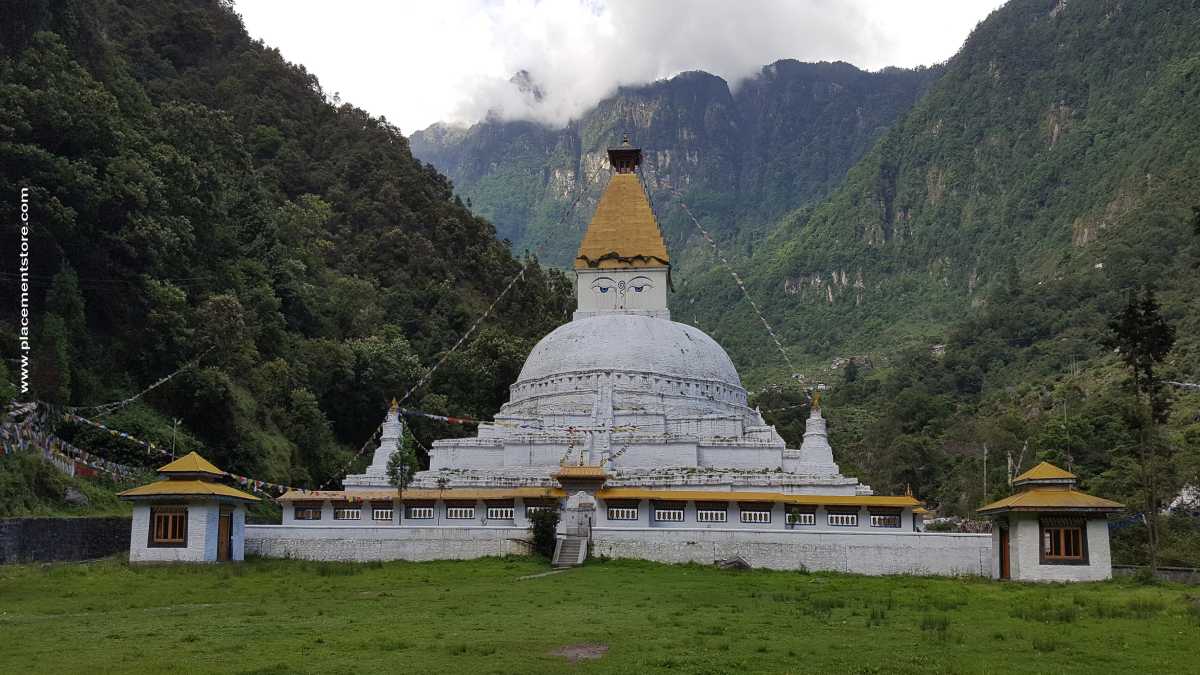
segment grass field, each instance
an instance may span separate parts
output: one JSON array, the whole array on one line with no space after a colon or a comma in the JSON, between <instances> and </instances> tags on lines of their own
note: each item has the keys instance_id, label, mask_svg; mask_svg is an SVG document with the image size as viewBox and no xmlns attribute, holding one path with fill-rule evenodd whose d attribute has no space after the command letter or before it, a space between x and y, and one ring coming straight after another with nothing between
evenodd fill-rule
<instances>
[{"instance_id":1,"label":"grass field","mask_svg":"<svg viewBox=\"0 0 1200 675\"><path fill-rule=\"evenodd\" d=\"M0 567L0 670L7 672L320 672L489 673L798 672L865 673L1005 672L1172 673L1200 672L1200 591L1188 587L1117 582L1065 586L917 577L885 578L761 571L736 571L624 561L599 561L562 573L524 580L518 578L547 571L544 562L519 558L433 563L344 564L257 560L240 565L132 568L122 562ZM601 658L573 663L551 651L573 646L583 653L608 650Z\"/></svg>"}]
</instances>

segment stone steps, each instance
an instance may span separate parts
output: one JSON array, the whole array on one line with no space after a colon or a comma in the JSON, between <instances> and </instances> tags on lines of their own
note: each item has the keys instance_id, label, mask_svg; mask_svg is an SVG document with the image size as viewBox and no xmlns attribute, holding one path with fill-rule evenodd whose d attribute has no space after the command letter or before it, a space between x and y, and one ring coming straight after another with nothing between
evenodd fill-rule
<instances>
[{"instance_id":1,"label":"stone steps","mask_svg":"<svg viewBox=\"0 0 1200 675\"><path fill-rule=\"evenodd\" d=\"M552 566L558 568L571 567L581 564L586 556L586 540L581 537L571 536L559 537L552 563Z\"/></svg>"}]
</instances>

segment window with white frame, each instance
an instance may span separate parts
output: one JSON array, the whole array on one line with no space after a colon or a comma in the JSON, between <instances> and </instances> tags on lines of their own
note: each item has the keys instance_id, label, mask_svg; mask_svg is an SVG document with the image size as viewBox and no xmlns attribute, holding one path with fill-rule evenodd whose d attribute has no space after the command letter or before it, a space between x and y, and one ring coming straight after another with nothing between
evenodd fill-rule
<instances>
[{"instance_id":1,"label":"window with white frame","mask_svg":"<svg viewBox=\"0 0 1200 675\"><path fill-rule=\"evenodd\" d=\"M788 523L792 525L805 526L815 525L815 513L811 512L788 512L787 517Z\"/></svg>"},{"instance_id":2,"label":"window with white frame","mask_svg":"<svg viewBox=\"0 0 1200 675\"><path fill-rule=\"evenodd\" d=\"M408 506L406 509L406 518L412 520L430 520L434 518L434 508L431 506Z\"/></svg>"},{"instance_id":3,"label":"window with white frame","mask_svg":"<svg viewBox=\"0 0 1200 675\"><path fill-rule=\"evenodd\" d=\"M487 518L490 520L514 520L514 507L488 507L487 512Z\"/></svg>"},{"instance_id":4,"label":"window with white frame","mask_svg":"<svg viewBox=\"0 0 1200 675\"><path fill-rule=\"evenodd\" d=\"M681 507L656 507L654 512L655 522L684 522L684 509Z\"/></svg>"},{"instance_id":5,"label":"window with white frame","mask_svg":"<svg viewBox=\"0 0 1200 675\"><path fill-rule=\"evenodd\" d=\"M527 518L534 513L541 511L551 510L556 507L541 505L527 505L525 509Z\"/></svg>"},{"instance_id":6,"label":"window with white frame","mask_svg":"<svg viewBox=\"0 0 1200 675\"><path fill-rule=\"evenodd\" d=\"M393 508L389 507L375 507L372 511L372 519L375 521L385 521L390 522L393 518Z\"/></svg>"},{"instance_id":7,"label":"window with white frame","mask_svg":"<svg viewBox=\"0 0 1200 675\"><path fill-rule=\"evenodd\" d=\"M871 514L871 527L884 528L899 528L901 525L901 519L899 514Z\"/></svg>"},{"instance_id":8,"label":"window with white frame","mask_svg":"<svg viewBox=\"0 0 1200 675\"><path fill-rule=\"evenodd\" d=\"M723 523L727 522L727 510L723 509L697 509L697 522L706 523Z\"/></svg>"},{"instance_id":9,"label":"window with white frame","mask_svg":"<svg viewBox=\"0 0 1200 675\"><path fill-rule=\"evenodd\" d=\"M607 510L607 518L611 521L631 521L638 520L638 508L634 507L609 507Z\"/></svg>"},{"instance_id":10,"label":"window with white frame","mask_svg":"<svg viewBox=\"0 0 1200 675\"><path fill-rule=\"evenodd\" d=\"M320 520L322 516L322 504L318 503L296 503L294 506L294 520Z\"/></svg>"},{"instance_id":11,"label":"window with white frame","mask_svg":"<svg viewBox=\"0 0 1200 675\"><path fill-rule=\"evenodd\" d=\"M828 525L842 527L857 527L858 523L858 515L854 513L829 513L827 517Z\"/></svg>"},{"instance_id":12,"label":"window with white frame","mask_svg":"<svg viewBox=\"0 0 1200 675\"><path fill-rule=\"evenodd\" d=\"M340 507L334 509L334 520L361 520L361 507Z\"/></svg>"},{"instance_id":13,"label":"window with white frame","mask_svg":"<svg viewBox=\"0 0 1200 675\"><path fill-rule=\"evenodd\" d=\"M473 519L475 516L475 507L455 506L457 507L447 507L446 512L446 517L451 520L458 519Z\"/></svg>"},{"instance_id":14,"label":"window with white frame","mask_svg":"<svg viewBox=\"0 0 1200 675\"><path fill-rule=\"evenodd\" d=\"M771 522L771 511L767 510L747 510L745 509L740 511L740 520L742 523L761 524Z\"/></svg>"}]
</instances>

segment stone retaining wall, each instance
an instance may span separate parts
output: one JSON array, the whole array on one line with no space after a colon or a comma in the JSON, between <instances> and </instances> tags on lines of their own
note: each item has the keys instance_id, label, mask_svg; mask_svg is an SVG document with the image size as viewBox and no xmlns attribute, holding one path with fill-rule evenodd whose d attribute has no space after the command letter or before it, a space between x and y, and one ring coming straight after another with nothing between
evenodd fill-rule
<instances>
[{"instance_id":1,"label":"stone retaining wall","mask_svg":"<svg viewBox=\"0 0 1200 675\"><path fill-rule=\"evenodd\" d=\"M100 558L129 550L131 523L130 517L95 517L91 518L16 518L0 519L0 564L16 563L84 560Z\"/></svg>"},{"instance_id":2,"label":"stone retaining wall","mask_svg":"<svg viewBox=\"0 0 1200 675\"><path fill-rule=\"evenodd\" d=\"M1174 567L1160 567L1155 572L1155 576L1159 579L1166 581L1191 585L1200 585L1200 568ZM1140 566L1130 565L1112 565L1113 576L1135 576L1144 568Z\"/></svg>"},{"instance_id":3,"label":"stone retaining wall","mask_svg":"<svg viewBox=\"0 0 1200 675\"><path fill-rule=\"evenodd\" d=\"M991 537L987 534L932 533L904 532L899 533L855 532L782 532L704 529L616 528L592 528L592 555L616 558L633 558L668 563L709 563L739 555L753 567L786 570L835 571L871 575L903 574L958 575L989 575L991 567Z\"/></svg>"},{"instance_id":4,"label":"stone retaining wall","mask_svg":"<svg viewBox=\"0 0 1200 675\"><path fill-rule=\"evenodd\" d=\"M499 527L397 527L246 525L245 554L274 558L287 558L311 560L350 561L399 560L422 561L452 559L470 559L489 556L520 555L531 554L528 529Z\"/></svg>"}]
</instances>

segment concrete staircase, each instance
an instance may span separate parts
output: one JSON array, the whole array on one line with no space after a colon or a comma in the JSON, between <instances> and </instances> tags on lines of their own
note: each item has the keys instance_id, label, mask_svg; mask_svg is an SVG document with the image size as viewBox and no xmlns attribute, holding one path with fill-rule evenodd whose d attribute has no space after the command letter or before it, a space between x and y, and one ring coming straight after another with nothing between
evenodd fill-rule
<instances>
[{"instance_id":1,"label":"concrete staircase","mask_svg":"<svg viewBox=\"0 0 1200 675\"><path fill-rule=\"evenodd\" d=\"M586 557L587 551L587 540L582 537L568 535L558 536L552 564L556 568L564 568L576 566L582 564Z\"/></svg>"}]
</instances>

